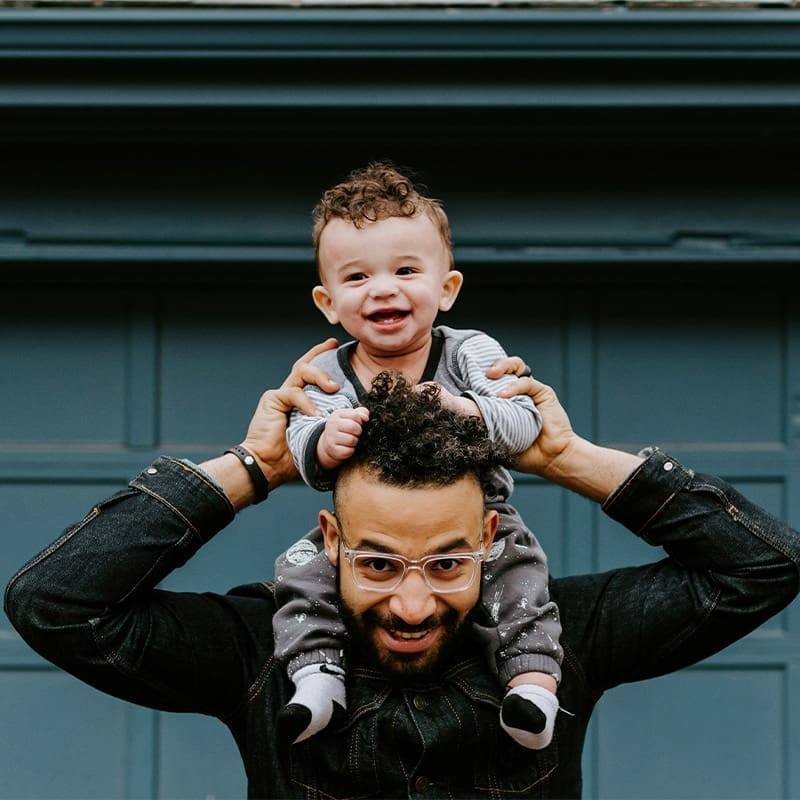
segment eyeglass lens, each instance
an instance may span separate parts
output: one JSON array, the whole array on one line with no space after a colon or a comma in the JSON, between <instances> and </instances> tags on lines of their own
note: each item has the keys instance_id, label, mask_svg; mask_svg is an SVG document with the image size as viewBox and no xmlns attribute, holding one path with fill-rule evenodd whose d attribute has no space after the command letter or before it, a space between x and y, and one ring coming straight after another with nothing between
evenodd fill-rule
<instances>
[{"instance_id":1,"label":"eyeglass lens","mask_svg":"<svg viewBox=\"0 0 800 800\"><path fill-rule=\"evenodd\" d=\"M474 578L476 561L472 556L456 556L442 555L426 560L421 566L424 577L429 587L438 591L455 591L467 588ZM389 555L357 554L352 561L356 582L364 588L391 591L399 585L405 574L406 566L403 560ZM409 565L409 569L416 568Z\"/></svg>"}]
</instances>

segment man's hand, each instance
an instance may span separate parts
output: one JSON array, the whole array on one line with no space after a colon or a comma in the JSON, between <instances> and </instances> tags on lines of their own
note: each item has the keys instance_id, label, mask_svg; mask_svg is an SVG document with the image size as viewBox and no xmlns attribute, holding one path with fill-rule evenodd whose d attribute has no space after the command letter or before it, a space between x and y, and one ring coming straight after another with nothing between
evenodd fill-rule
<instances>
[{"instance_id":1,"label":"man's hand","mask_svg":"<svg viewBox=\"0 0 800 800\"><path fill-rule=\"evenodd\" d=\"M317 459L322 469L329 470L336 469L339 465L352 456L362 431L364 423L368 420L369 414L368 410L362 406L352 409L339 409L331 413L326 421L324 430L317 443Z\"/></svg>"},{"instance_id":2,"label":"man's hand","mask_svg":"<svg viewBox=\"0 0 800 800\"><path fill-rule=\"evenodd\" d=\"M299 477L286 441L286 431L289 414L294 407L308 415L317 415L318 411L312 400L302 389L307 384L314 384L326 392L335 392L339 387L326 372L312 365L311 360L321 353L337 346L338 342L332 338L314 346L295 362L290 373L279 388L266 391L261 397L250 423L242 445L256 457L260 467L270 482L270 487L274 488L283 483L295 480Z\"/></svg>"},{"instance_id":3,"label":"man's hand","mask_svg":"<svg viewBox=\"0 0 800 800\"><path fill-rule=\"evenodd\" d=\"M519 470L547 477L565 453L579 438L573 431L569 418L553 389L549 386L531 377L520 377L499 392L498 396L508 398L523 394L529 395L538 409L542 417L542 428L540 434L527 450L518 455L515 467Z\"/></svg>"},{"instance_id":4,"label":"man's hand","mask_svg":"<svg viewBox=\"0 0 800 800\"><path fill-rule=\"evenodd\" d=\"M598 502L603 502L616 487L642 462L642 458L619 450L598 446L579 436L573 431L571 423L554 390L549 386L531 377L521 377L497 394L502 397L510 397L521 394L529 394L542 415L542 428L540 434L530 447L517 457L515 467L522 471L532 473Z\"/></svg>"},{"instance_id":5,"label":"man's hand","mask_svg":"<svg viewBox=\"0 0 800 800\"><path fill-rule=\"evenodd\" d=\"M531 377L531 370L524 360L517 356L507 356L496 361L486 372L487 377L495 379L505 374L514 374L520 377L497 393L497 397L508 398L525 394L530 396L542 415L542 430L532 445L525 451L518 455L515 466L518 470L547 477L563 454L578 437L572 429L569 418L551 387Z\"/></svg>"},{"instance_id":6,"label":"man's hand","mask_svg":"<svg viewBox=\"0 0 800 800\"><path fill-rule=\"evenodd\" d=\"M326 372L310 364L311 360L319 354L336 347L339 342L331 338L311 348L295 362L290 373L279 388L266 391L260 399L241 445L251 452L270 484L270 490L299 477L286 441L286 431L289 413L294 407L309 415L318 415L317 407L303 389L306 384L315 384L325 392L336 392L339 387ZM206 462L201 465L210 475L218 481L236 510L243 508L253 501L253 489L250 477L234 455L227 454Z\"/></svg>"}]
</instances>

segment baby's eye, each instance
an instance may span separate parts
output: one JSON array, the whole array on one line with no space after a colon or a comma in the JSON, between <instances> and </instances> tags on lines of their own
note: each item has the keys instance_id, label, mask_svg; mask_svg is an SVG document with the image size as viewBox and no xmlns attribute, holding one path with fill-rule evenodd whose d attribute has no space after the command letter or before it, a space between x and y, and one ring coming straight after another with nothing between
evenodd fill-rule
<instances>
[{"instance_id":1,"label":"baby's eye","mask_svg":"<svg viewBox=\"0 0 800 800\"><path fill-rule=\"evenodd\" d=\"M401 267L397 269L396 274L403 276L404 275L408 275L415 274L416 268L408 266L404 266L406 267Z\"/></svg>"},{"instance_id":2,"label":"baby's eye","mask_svg":"<svg viewBox=\"0 0 800 800\"><path fill-rule=\"evenodd\" d=\"M352 273L345 276L345 282L356 282L366 279L364 273Z\"/></svg>"}]
</instances>

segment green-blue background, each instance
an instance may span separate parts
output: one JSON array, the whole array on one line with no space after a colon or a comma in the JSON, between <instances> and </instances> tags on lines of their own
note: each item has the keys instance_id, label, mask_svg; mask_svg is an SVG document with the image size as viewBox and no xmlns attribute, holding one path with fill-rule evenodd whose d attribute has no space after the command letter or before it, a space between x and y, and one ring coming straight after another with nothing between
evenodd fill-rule
<instances>
[{"instance_id":1,"label":"green-blue background","mask_svg":"<svg viewBox=\"0 0 800 800\"><path fill-rule=\"evenodd\" d=\"M309 299L314 277L308 214L320 190L366 160L386 156L416 168L449 211L465 289L444 322L486 329L557 389L580 433L631 450L657 442L690 467L720 473L781 517L800 522L800 317L792 277L798 259L797 128L800 93L798 18L790 12L644 12L619 6L606 10L477 9L413 11L0 9L0 143L0 579L4 584L25 560L161 452L201 459L240 439L260 391L280 381L298 354L331 332ZM797 603L732 649L679 675L615 690L600 705L584 757L587 798L800 798L800 651ZM244 784L237 754L223 727L211 720L150 712L102 696L36 658L0 616L0 798L241 798ZM296 485L248 511L167 583L178 589L217 590L271 576L273 557L310 526L324 497ZM515 502L545 545L554 574L609 568L655 556L582 499L520 476Z\"/></svg>"}]
</instances>

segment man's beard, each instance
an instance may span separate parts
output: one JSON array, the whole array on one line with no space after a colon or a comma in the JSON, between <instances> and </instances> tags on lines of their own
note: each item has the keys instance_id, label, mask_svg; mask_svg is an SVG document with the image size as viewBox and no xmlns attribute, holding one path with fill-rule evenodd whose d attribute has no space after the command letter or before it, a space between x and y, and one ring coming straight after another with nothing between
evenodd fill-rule
<instances>
[{"instance_id":1,"label":"man's beard","mask_svg":"<svg viewBox=\"0 0 800 800\"><path fill-rule=\"evenodd\" d=\"M392 614L383 614L373 607L358 615L340 598L340 613L349 635L351 648L366 664L383 672L390 678L401 683L425 682L441 675L443 665L449 663L466 638L466 625L455 609L450 608L439 614L432 615L418 625L410 625ZM394 652L376 645L375 629L380 626L387 629L410 633L421 632L434 627L441 627L439 639L435 645L421 652L410 653Z\"/></svg>"}]
</instances>

